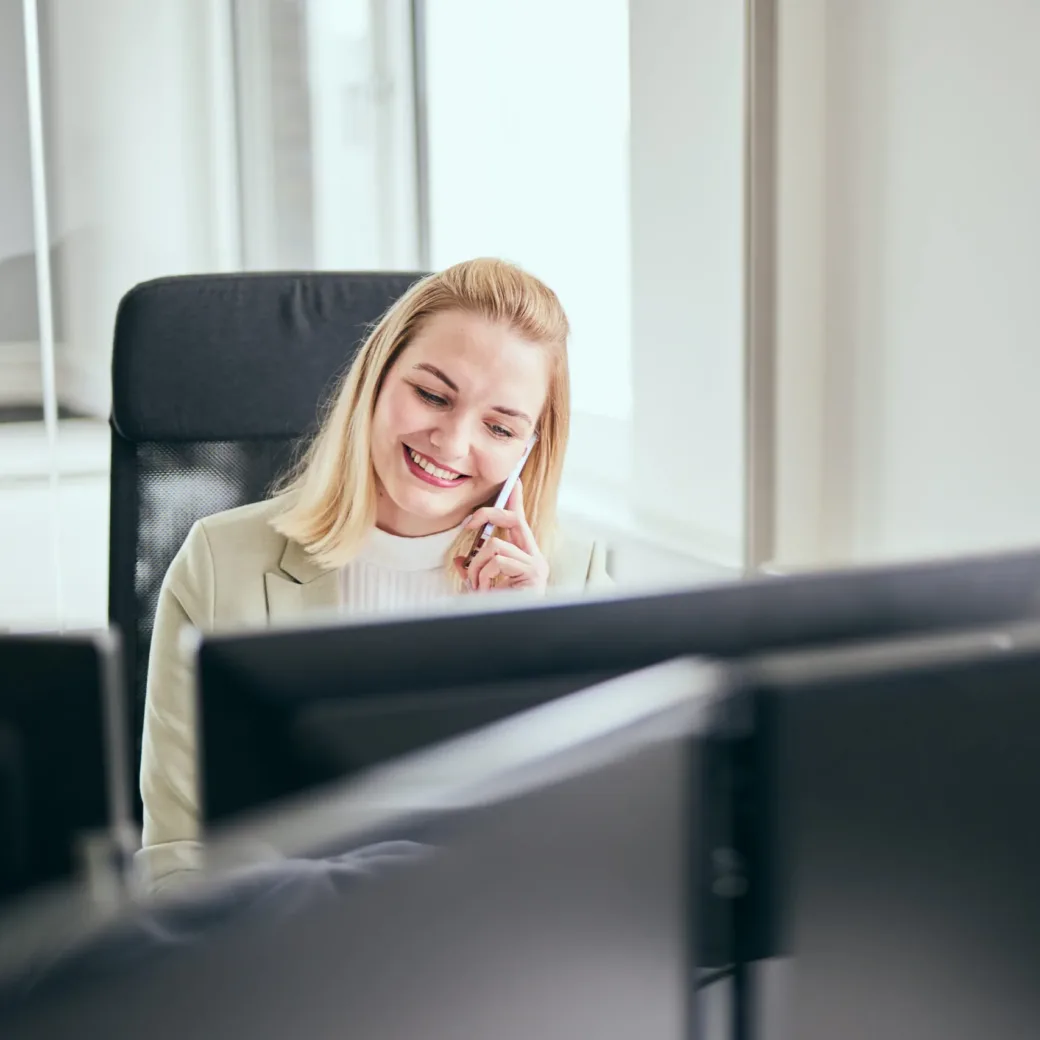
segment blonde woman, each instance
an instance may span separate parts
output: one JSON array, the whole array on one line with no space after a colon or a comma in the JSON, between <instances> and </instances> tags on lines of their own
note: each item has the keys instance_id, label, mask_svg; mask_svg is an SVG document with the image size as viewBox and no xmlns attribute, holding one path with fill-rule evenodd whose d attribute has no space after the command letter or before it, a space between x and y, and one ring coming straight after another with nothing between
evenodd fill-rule
<instances>
[{"instance_id":1,"label":"blonde woman","mask_svg":"<svg viewBox=\"0 0 1040 1040\"><path fill-rule=\"evenodd\" d=\"M416 283L380 320L356 356L302 464L272 500L211 516L195 525L165 576L156 614L148 673L141 781L144 808L143 865L152 885L196 863L199 831L193 682L178 649L183 629L274 623L316 610L366 614L420 606L446 596L512 588L540 592L551 586L574 591L607 584L604 549L589 539L566 538L554 532L554 513L569 426L568 321L556 295L538 279L503 261L480 259L455 266ZM538 437L505 510L489 506L534 435ZM466 568L463 559L481 526L490 521L498 530Z\"/></svg>"}]
</instances>

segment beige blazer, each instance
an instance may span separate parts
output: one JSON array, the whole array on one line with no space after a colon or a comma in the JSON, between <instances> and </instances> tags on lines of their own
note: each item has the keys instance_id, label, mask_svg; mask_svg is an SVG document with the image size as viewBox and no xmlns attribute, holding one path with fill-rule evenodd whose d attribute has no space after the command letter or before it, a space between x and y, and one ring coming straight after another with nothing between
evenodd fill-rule
<instances>
[{"instance_id":1,"label":"beige blazer","mask_svg":"<svg viewBox=\"0 0 1040 1040\"><path fill-rule=\"evenodd\" d=\"M191 667L183 651L183 633L189 626L202 631L263 625L298 619L307 612L334 611L339 607L339 572L322 569L298 544L277 533L269 523L278 505L269 501L217 514L197 522L170 566L159 594L148 668L141 774L144 815L143 846L137 862L148 888L164 887L177 873L196 869L199 863L199 802L197 783L195 702ZM569 592L609 587L604 548L590 539L574 539L561 535L550 559L550 586Z\"/></svg>"}]
</instances>

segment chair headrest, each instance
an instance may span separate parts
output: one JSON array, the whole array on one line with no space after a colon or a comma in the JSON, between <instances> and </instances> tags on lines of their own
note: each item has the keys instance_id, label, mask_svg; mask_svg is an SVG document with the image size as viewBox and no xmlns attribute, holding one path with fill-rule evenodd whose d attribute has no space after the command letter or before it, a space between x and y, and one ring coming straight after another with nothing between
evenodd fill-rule
<instances>
[{"instance_id":1,"label":"chair headrest","mask_svg":"<svg viewBox=\"0 0 1040 1040\"><path fill-rule=\"evenodd\" d=\"M317 409L336 376L347 369L372 325L422 274L407 272L310 272L179 276L140 283L123 297L117 312L112 363L112 425L123 438L133 442L157 441L174 442L297 438L313 430Z\"/></svg>"}]
</instances>

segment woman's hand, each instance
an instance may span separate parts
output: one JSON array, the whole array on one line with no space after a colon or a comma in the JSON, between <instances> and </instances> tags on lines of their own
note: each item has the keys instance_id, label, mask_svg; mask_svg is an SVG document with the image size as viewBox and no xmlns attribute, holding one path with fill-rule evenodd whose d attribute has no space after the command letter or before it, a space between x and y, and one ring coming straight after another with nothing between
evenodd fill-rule
<instances>
[{"instance_id":1,"label":"woman's hand","mask_svg":"<svg viewBox=\"0 0 1040 1040\"><path fill-rule=\"evenodd\" d=\"M489 523L506 533L505 539L494 535L483 545L466 570L464 558L456 557L456 566L469 588L478 591L506 588L524 589L545 592L549 577L549 563L538 547L524 513L522 484L518 481L504 508L481 507L468 520L466 527L476 533Z\"/></svg>"}]
</instances>

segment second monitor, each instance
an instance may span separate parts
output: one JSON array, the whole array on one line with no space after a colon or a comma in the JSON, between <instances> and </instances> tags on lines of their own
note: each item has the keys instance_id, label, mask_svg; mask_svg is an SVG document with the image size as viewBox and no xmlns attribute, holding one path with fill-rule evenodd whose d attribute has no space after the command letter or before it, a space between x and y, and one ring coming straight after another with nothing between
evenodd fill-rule
<instances>
[{"instance_id":1,"label":"second monitor","mask_svg":"<svg viewBox=\"0 0 1040 1040\"><path fill-rule=\"evenodd\" d=\"M346 623L334 621L311 626L204 638L198 649L201 799L207 824L357 772L615 676L683 655L736 658L763 651L873 639L910 633L974 627L1037 616L1040 605L1040 553L1017 553L970 559L757 580L654 595L516 605L498 599L491 611L465 601L441 615Z\"/></svg>"}]
</instances>

